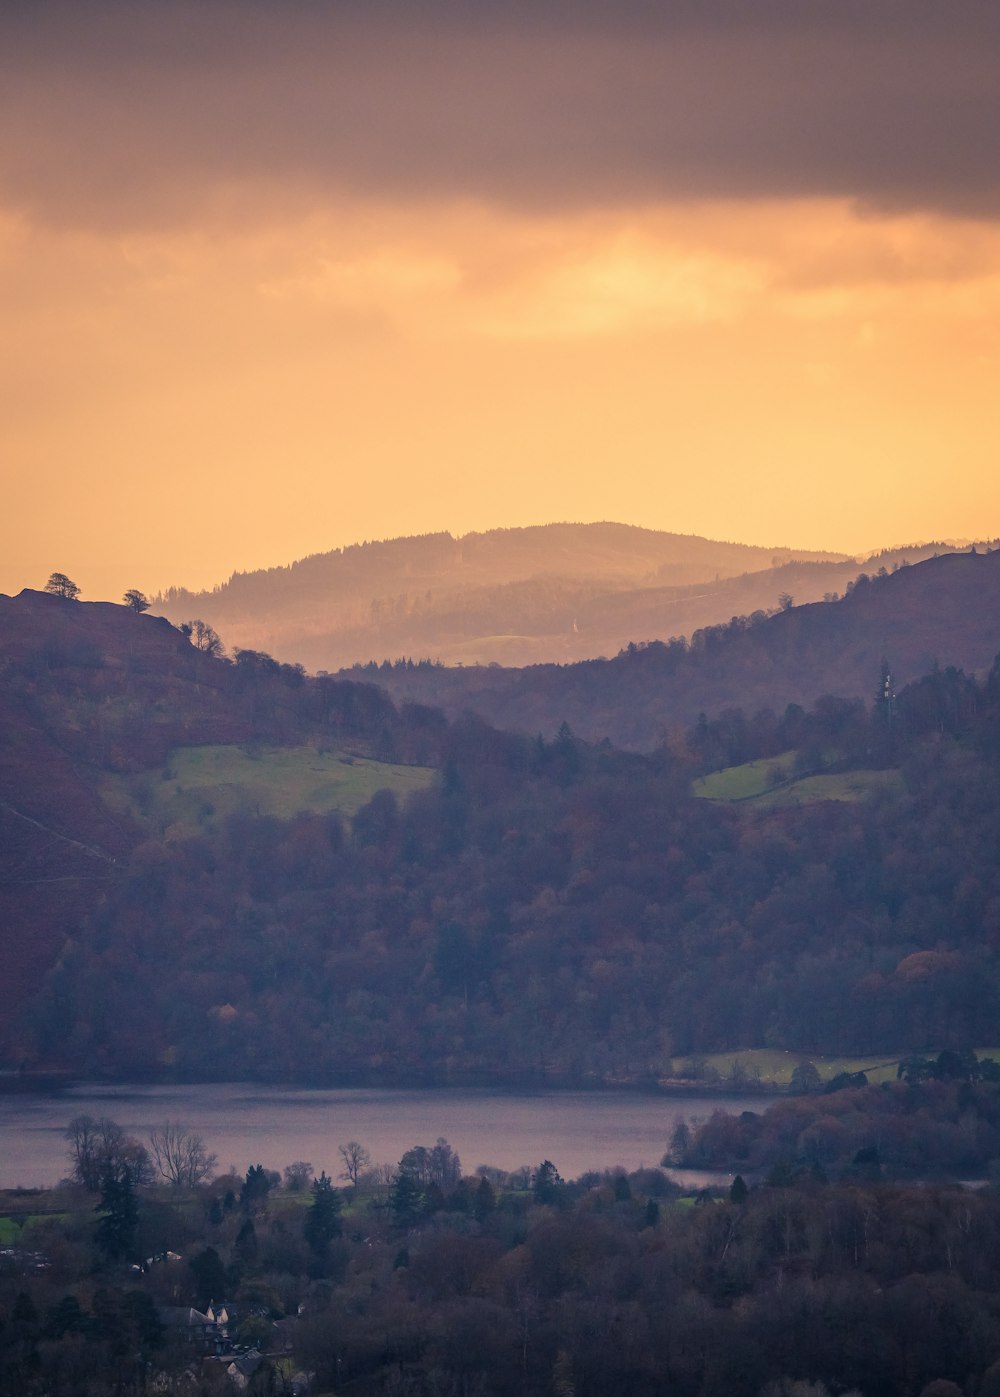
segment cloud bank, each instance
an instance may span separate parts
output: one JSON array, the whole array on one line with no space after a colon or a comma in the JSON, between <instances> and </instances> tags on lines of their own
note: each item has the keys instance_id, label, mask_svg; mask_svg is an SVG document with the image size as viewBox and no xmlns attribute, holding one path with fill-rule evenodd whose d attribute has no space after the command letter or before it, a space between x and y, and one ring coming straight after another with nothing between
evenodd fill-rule
<instances>
[{"instance_id":1,"label":"cloud bank","mask_svg":"<svg viewBox=\"0 0 1000 1397\"><path fill-rule=\"evenodd\" d=\"M134 227L203 217L206 206L248 197L327 202L346 195L394 200L469 199L538 210L595 209L640 201L829 197L849 199L878 210L922 210L994 218L1000 210L1000 6L834 0L705 0L663 4L337 3L180 0L174 3L29 3L7 0L0 18L0 185L6 202L45 220L95 227Z\"/></svg>"}]
</instances>

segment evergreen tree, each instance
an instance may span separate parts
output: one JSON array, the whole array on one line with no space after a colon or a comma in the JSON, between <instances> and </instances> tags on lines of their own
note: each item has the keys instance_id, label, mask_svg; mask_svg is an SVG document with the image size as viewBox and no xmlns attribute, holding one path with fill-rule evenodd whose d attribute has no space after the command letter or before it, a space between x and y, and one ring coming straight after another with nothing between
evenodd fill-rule
<instances>
[{"instance_id":1,"label":"evergreen tree","mask_svg":"<svg viewBox=\"0 0 1000 1397\"><path fill-rule=\"evenodd\" d=\"M414 1226L421 1216L423 1197L420 1187L410 1173L402 1169L398 1174L393 1185L390 1201L390 1214L394 1225L402 1228Z\"/></svg>"},{"instance_id":2,"label":"evergreen tree","mask_svg":"<svg viewBox=\"0 0 1000 1397\"><path fill-rule=\"evenodd\" d=\"M563 1180L550 1160L544 1160L536 1172L533 1184L533 1194L536 1202L546 1204L558 1202L561 1195Z\"/></svg>"},{"instance_id":3,"label":"evergreen tree","mask_svg":"<svg viewBox=\"0 0 1000 1397\"><path fill-rule=\"evenodd\" d=\"M479 1222L483 1221L496 1209L496 1201L495 1192L488 1178L482 1177L476 1191L474 1202L474 1215Z\"/></svg>"},{"instance_id":4,"label":"evergreen tree","mask_svg":"<svg viewBox=\"0 0 1000 1397\"><path fill-rule=\"evenodd\" d=\"M340 1235L342 1230L341 1217L342 1199L324 1170L311 1186L313 1200L306 1213L303 1225L305 1239L312 1251L321 1256L334 1238Z\"/></svg>"},{"instance_id":5,"label":"evergreen tree","mask_svg":"<svg viewBox=\"0 0 1000 1397\"><path fill-rule=\"evenodd\" d=\"M249 1166L240 1193L240 1205L244 1212L251 1213L256 1212L265 1205L271 1188L272 1182L267 1170L260 1164Z\"/></svg>"},{"instance_id":6,"label":"evergreen tree","mask_svg":"<svg viewBox=\"0 0 1000 1397\"><path fill-rule=\"evenodd\" d=\"M138 1219L138 1207L129 1173L123 1170L118 1176L112 1173L106 1175L101 1194L101 1198L96 1210L100 1215L96 1239L98 1247L109 1261L120 1260L134 1252Z\"/></svg>"}]
</instances>

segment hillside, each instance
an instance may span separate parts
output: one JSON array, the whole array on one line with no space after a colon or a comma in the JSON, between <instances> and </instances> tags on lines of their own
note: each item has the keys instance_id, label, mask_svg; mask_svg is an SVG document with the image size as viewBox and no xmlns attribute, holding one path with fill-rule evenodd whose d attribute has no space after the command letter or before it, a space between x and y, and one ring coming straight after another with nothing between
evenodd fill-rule
<instances>
[{"instance_id":1,"label":"hillside","mask_svg":"<svg viewBox=\"0 0 1000 1397\"><path fill-rule=\"evenodd\" d=\"M711 716L672 733L669 748L647 757L561 735L544 741L410 704L397 710L377 687L318 677L247 652L233 663L200 651L162 619L30 593L0 600L1 747L0 953L3 958L4 1061L123 1078L141 1074L304 1081L651 1081L670 1074L670 1058L754 1045L833 1055L965 1047L996 1038L1000 969L994 944L1000 890L995 834L1000 815L1000 678L996 664L983 681L947 668L900 687L892 709L846 698ZM928 606L930 596L988 606L997 556L944 558L853 589L845 604L790 610L747 631L726 629L703 648L708 655L810 616L888 617L878 594ZM661 649L683 669L686 646L638 651L597 670L626 680ZM797 647L770 643L775 679L796 680Z\"/></svg>"},{"instance_id":2,"label":"hillside","mask_svg":"<svg viewBox=\"0 0 1000 1397\"><path fill-rule=\"evenodd\" d=\"M73 1062L89 1075L175 1074L187 1078L353 1083L653 1082L670 1074L673 1055L722 1053L747 1044L848 1057L967 1047L995 1039L1000 992L996 937L1000 890L995 838L1000 809L1000 666L983 685L950 670L902 690L892 726L862 704L826 704L773 730L748 722L748 756L787 752L792 729L798 729L797 765L807 771L812 748L842 769L841 791L795 792L802 804L693 797L690 779L706 769L699 756L634 757L560 736L553 744L502 734L468 719L453 725L443 745L443 778L402 802L384 791L346 820L307 811L287 820L249 813L203 825L186 837L147 841L132 853L27 1007L23 1055L39 1065ZM702 735L694 730L685 745L696 754ZM719 735L709 724L705 761Z\"/></svg>"},{"instance_id":3,"label":"hillside","mask_svg":"<svg viewBox=\"0 0 1000 1397\"><path fill-rule=\"evenodd\" d=\"M227 665L202 652L166 621L107 603L77 602L27 590L14 599L0 595L0 960L0 1038L13 1012L38 985L78 921L105 896L131 854L150 831L141 800L129 800L127 792L146 782L163 801L171 754L216 744L227 750L319 742L329 749L344 743L371 772L348 801L351 809L394 780L392 770L373 758L415 763L436 762L439 729L416 718L407 726L379 690L363 684L305 680L300 670L288 666L264 673L251 664Z\"/></svg>"},{"instance_id":4,"label":"hillside","mask_svg":"<svg viewBox=\"0 0 1000 1397\"><path fill-rule=\"evenodd\" d=\"M212 592L193 593L174 588L156 599L155 609L175 622L198 616L214 626L230 646L258 648L316 671L401 655L461 662L517 664L578 659L614 653L631 639L676 635L732 615L734 610L776 607L781 593L790 588L810 599L844 587L859 565L841 555L799 549L755 547L610 523L560 524L468 534L457 539L446 533L360 544L304 559L287 567L236 574Z\"/></svg>"},{"instance_id":5,"label":"hillside","mask_svg":"<svg viewBox=\"0 0 1000 1397\"><path fill-rule=\"evenodd\" d=\"M246 652L234 663L203 653L161 619L28 593L0 601L3 841L0 867L5 1030L0 1061L126 1079L135 1074L325 1082L631 1082L669 1075L672 1056L723 1052L747 1044L838 1055L961 1047L995 1040L1000 987L995 935L1000 893L995 834L1000 813L1000 667L981 682L948 668L900 688L893 710L844 699L767 714L730 712L677 731L669 748L646 758L561 734L552 742L390 701L374 686L317 678ZM950 579L971 575L982 600L993 558L938 559ZM904 573L850 593L867 616L866 594L910 584Z\"/></svg>"},{"instance_id":6,"label":"hillside","mask_svg":"<svg viewBox=\"0 0 1000 1397\"><path fill-rule=\"evenodd\" d=\"M438 706L453 715L468 709L503 727L552 735L565 720L580 737L640 750L653 750L673 727L693 724L701 713L716 714L730 707L783 709L789 702L808 706L824 693L869 699L878 685L883 657L887 659L898 687L938 664L982 673L1000 648L1000 551L943 555L873 578L863 574L841 600L794 606L775 615L745 617L695 633L689 641L630 646L612 660L508 670L486 667L365 667L357 673L382 685L397 701L414 700Z\"/></svg>"}]
</instances>

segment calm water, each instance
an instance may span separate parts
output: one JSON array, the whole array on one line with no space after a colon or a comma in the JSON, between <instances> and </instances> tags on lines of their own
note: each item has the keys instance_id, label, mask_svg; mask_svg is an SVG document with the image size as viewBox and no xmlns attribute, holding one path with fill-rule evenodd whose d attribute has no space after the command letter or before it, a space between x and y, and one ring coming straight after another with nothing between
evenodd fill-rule
<instances>
[{"instance_id":1,"label":"calm water","mask_svg":"<svg viewBox=\"0 0 1000 1397\"><path fill-rule=\"evenodd\" d=\"M253 1162L276 1170L302 1159L336 1177L342 1168L337 1146L355 1139L367 1147L374 1163L395 1161L414 1144L431 1145L443 1135L459 1154L466 1173L483 1163L509 1169L550 1159L566 1179L590 1170L621 1165L628 1169L659 1165L677 1117L707 1116L713 1109L764 1110L775 1098L737 1097L667 1098L625 1093L550 1092L517 1094L467 1090L309 1090L234 1084L189 1086L79 1086L55 1096L0 1095L0 1187L53 1185L68 1172L63 1131L75 1114L108 1115L141 1140L156 1125L173 1119L200 1133L223 1169L232 1164L240 1174ZM697 1183L698 1177L677 1170L678 1176Z\"/></svg>"}]
</instances>

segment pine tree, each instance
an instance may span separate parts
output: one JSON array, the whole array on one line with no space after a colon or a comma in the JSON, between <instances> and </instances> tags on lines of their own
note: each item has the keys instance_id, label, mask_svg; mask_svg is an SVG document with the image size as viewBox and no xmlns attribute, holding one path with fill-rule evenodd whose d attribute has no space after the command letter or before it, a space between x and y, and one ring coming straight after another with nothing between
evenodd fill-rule
<instances>
[{"instance_id":1,"label":"pine tree","mask_svg":"<svg viewBox=\"0 0 1000 1397\"><path fill-rule=\"evenodd\" d=\"M421 1213L423 1199L420 1187L409 1172L400 1170L393 1185L390 1203L390 1211L393 1224L401 1228L411 1227L418 1221Z\"/></svg>"},{"instance_id":2,"label":"pine tree","mask_svg":"<svg viewBox=\"0 0 1000 1397\"><path fill-rule=\"evenodd\" d=\"M340 1235L342 1230L341 1217L342 1199L324 1170L311 1186L313 1200L306 1213L303 1224L303 1232L307 1243L314 1253L321 1256L334 1238Z\"/></svg>"},{"instance_id":3,"label":"pine tree","mask_svg":"<svg viewBox=\"0 0 1000 1397\"><path fill-rule=\"evenodd\" d=\"M98 1247L108 1260L114 1261L122 1259L134 1252L138 1219L138 1207L130 1177L126 1170L119 1174L107 1173L102 1187L101 1198L96 1210L100 1215L96 1239Z\"/></svg>"}]
</instances>

